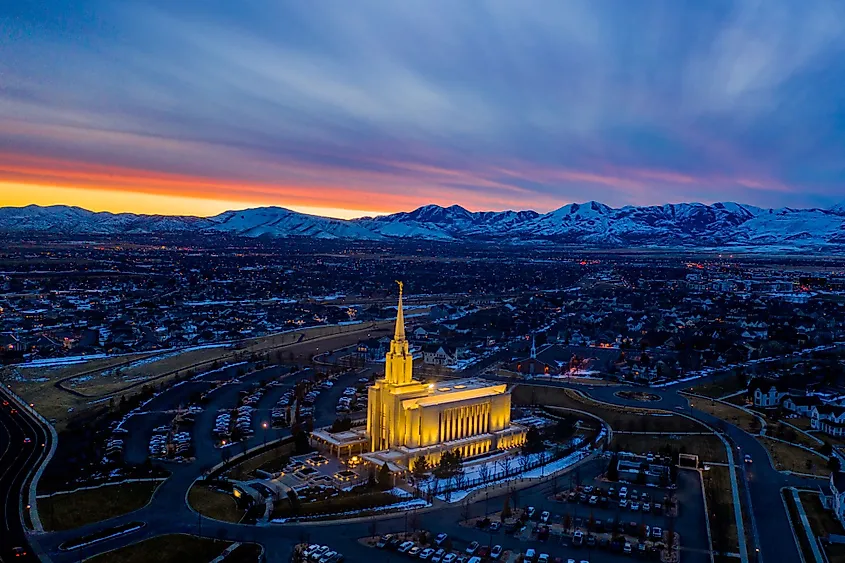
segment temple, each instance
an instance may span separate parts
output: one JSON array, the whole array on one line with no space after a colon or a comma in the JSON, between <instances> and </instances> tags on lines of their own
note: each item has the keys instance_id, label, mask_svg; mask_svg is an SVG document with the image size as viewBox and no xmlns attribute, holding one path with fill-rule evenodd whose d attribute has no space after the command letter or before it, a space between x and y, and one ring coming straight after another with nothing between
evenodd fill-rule
<instances>
[{"instance_id":1,"label":"temple","mask_svg":"<svg viewBox=\"0 0 845 563\"><path fill-rule=\"evenodd\" d=\"M438 463L442 452L457 450L464 457L471 457L499 449L503 450L521 445L525 441L526 428L511 424L511 395L505 384L492 384L480 379L452 380L446 382L423 384L413 378L413 360L405 333L402 297L402 283L398 281L399 287L398 309L394 335L385 359L385 375L369 388L366 434L369 452L363 456L365 460L379 464L386 463L407 469L418 456L424 456L430 464Z\"/></svg>"}]
</instances>

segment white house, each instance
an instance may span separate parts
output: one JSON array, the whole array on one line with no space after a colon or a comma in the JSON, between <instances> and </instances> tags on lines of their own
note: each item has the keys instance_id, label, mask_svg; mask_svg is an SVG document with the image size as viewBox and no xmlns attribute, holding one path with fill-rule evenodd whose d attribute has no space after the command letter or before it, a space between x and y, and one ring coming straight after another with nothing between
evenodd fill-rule
<instances>
[{"instance_id":1,"label":"white house","mask_svg":"<svg viewBox=\"0 0 845 563\"><path fill-rule=\"evenodd\" d=\"M772 383L767 390L765 385L756 387L753 393L753 401L755 406L767 408L778 406L788 395L787 391L779 389L775 383Z\"/></svg>"},{"instance_id":2,"label":"white house","mask_svg":"<svg viewBox=\"0 0 845 563\"><path fill-rule=\"evenodd\" d=\"M820 397L813 395L805 395L803 396L789 396L784 400L782 405L785 410L805 416L809 416L813 406L819 406L823 404Z\"/></svg>"},{"instance_id":3,"label":"white house","mask_svg":"<svg viewBox=\"0 0 845 563\"><path fill-rule=\"evenodd\" d=\"M841 436L845 435L845 407L836 405L824 404L815 406L810 409L811 427L814 429L833 436Z\"/></svg>"},{"instance_id":4,"label":"white house","mask_svg":"<svg viewBox=\"0 0 845 563\"><path fill-rule=\"evenodd\" d=\"M428 345L423 348L423 355L424 363L428 365L435 365L450 366L456 364L458 359L458 352L453 348L442 345Z\"/></svg>"}]
</instances>

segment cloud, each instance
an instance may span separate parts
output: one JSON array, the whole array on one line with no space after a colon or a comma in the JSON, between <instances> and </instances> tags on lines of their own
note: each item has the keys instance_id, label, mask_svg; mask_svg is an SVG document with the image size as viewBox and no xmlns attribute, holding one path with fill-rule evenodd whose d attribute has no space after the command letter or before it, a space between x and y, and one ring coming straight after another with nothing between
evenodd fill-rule
<instances>
[{"instance_id":1,"label":"cloud","mask_svg":"<svg viewBox=\"0 0 845 563\"><path fill-rule=\"evenodd\" d=\"M631 3L620 1L515 4L498 0L471 2L271 2L267 1L186 3L89 0L75 4L54 0L42 6L18 6L0 25L4 55L0 60L0 153L33 159L13 171L7 157L6 179L47 179L59 186L96 185L101 189L134 190L257 204L292 204L388 211L430 202L463 204L471 208L552 208L573 200L598 199L613 205L662 203L666 201L736 199L763 206L830 204L845 197L845 124L839 104L845 93L845 15L838 2ZM111 185L92 171L93 166L122 171Z\"/></svg>"}]
</instances>

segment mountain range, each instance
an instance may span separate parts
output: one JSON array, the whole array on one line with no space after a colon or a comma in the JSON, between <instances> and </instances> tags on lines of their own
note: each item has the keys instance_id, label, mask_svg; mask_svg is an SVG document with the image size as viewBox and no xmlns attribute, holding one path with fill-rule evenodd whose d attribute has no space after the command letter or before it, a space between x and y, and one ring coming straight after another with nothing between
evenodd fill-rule
<instances>
[{"instance_id":1,"label":"mountain range","mask_svg":"<svg viewBox=\"0 0 845 563\"><path fill-rule=\"evenodd\" d=\"M278 207L264 207L227 212L211 217L142 215L126 213L93 212L72 206L0 207L0 234L47 233L57 235L186 234L201 235L223 233L236 236L273 238L306 237L325 239L383 241L393 239L431 240L444 242L483 241L517 244L533 243L614 246L774 247L845 249L845 203L828 208L795 209L791 208L768 209L728 202L711 204L689 203L614 208L591 200L583 204L573 203L543 214L532 211L471 212L457 205L446 207L427 205L409 212L347 220L329 218L305 214Z\"/></svg>"}]
</instances>

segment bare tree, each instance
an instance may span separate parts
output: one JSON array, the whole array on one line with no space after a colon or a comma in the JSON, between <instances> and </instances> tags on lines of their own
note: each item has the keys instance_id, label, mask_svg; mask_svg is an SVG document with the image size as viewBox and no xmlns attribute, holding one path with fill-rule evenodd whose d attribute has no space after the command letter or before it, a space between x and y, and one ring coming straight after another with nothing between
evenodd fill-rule
<instances>
[{"instance_id":1,"label":"bare tree","mask_svg":"<svg viewBox=\"0 0 845 563\"><path fill-rule=\"evenodd\" d=\"M479 468L478 473L482 483L486 483L490 477L490 471L489 467L487 463L483 463Z\"/></svg>"},{"instance_id":2,"label":"bare tree","mask_svg":"<svg viewBox=\"0 0 845 563\"><path fill-rule=\"evenodd\" d=\"M520 456L518 461L522 473L525 473L528 469L531 462L531 458L527 455L523 455L521 456Z\"/></svg>"}]
</instances>

